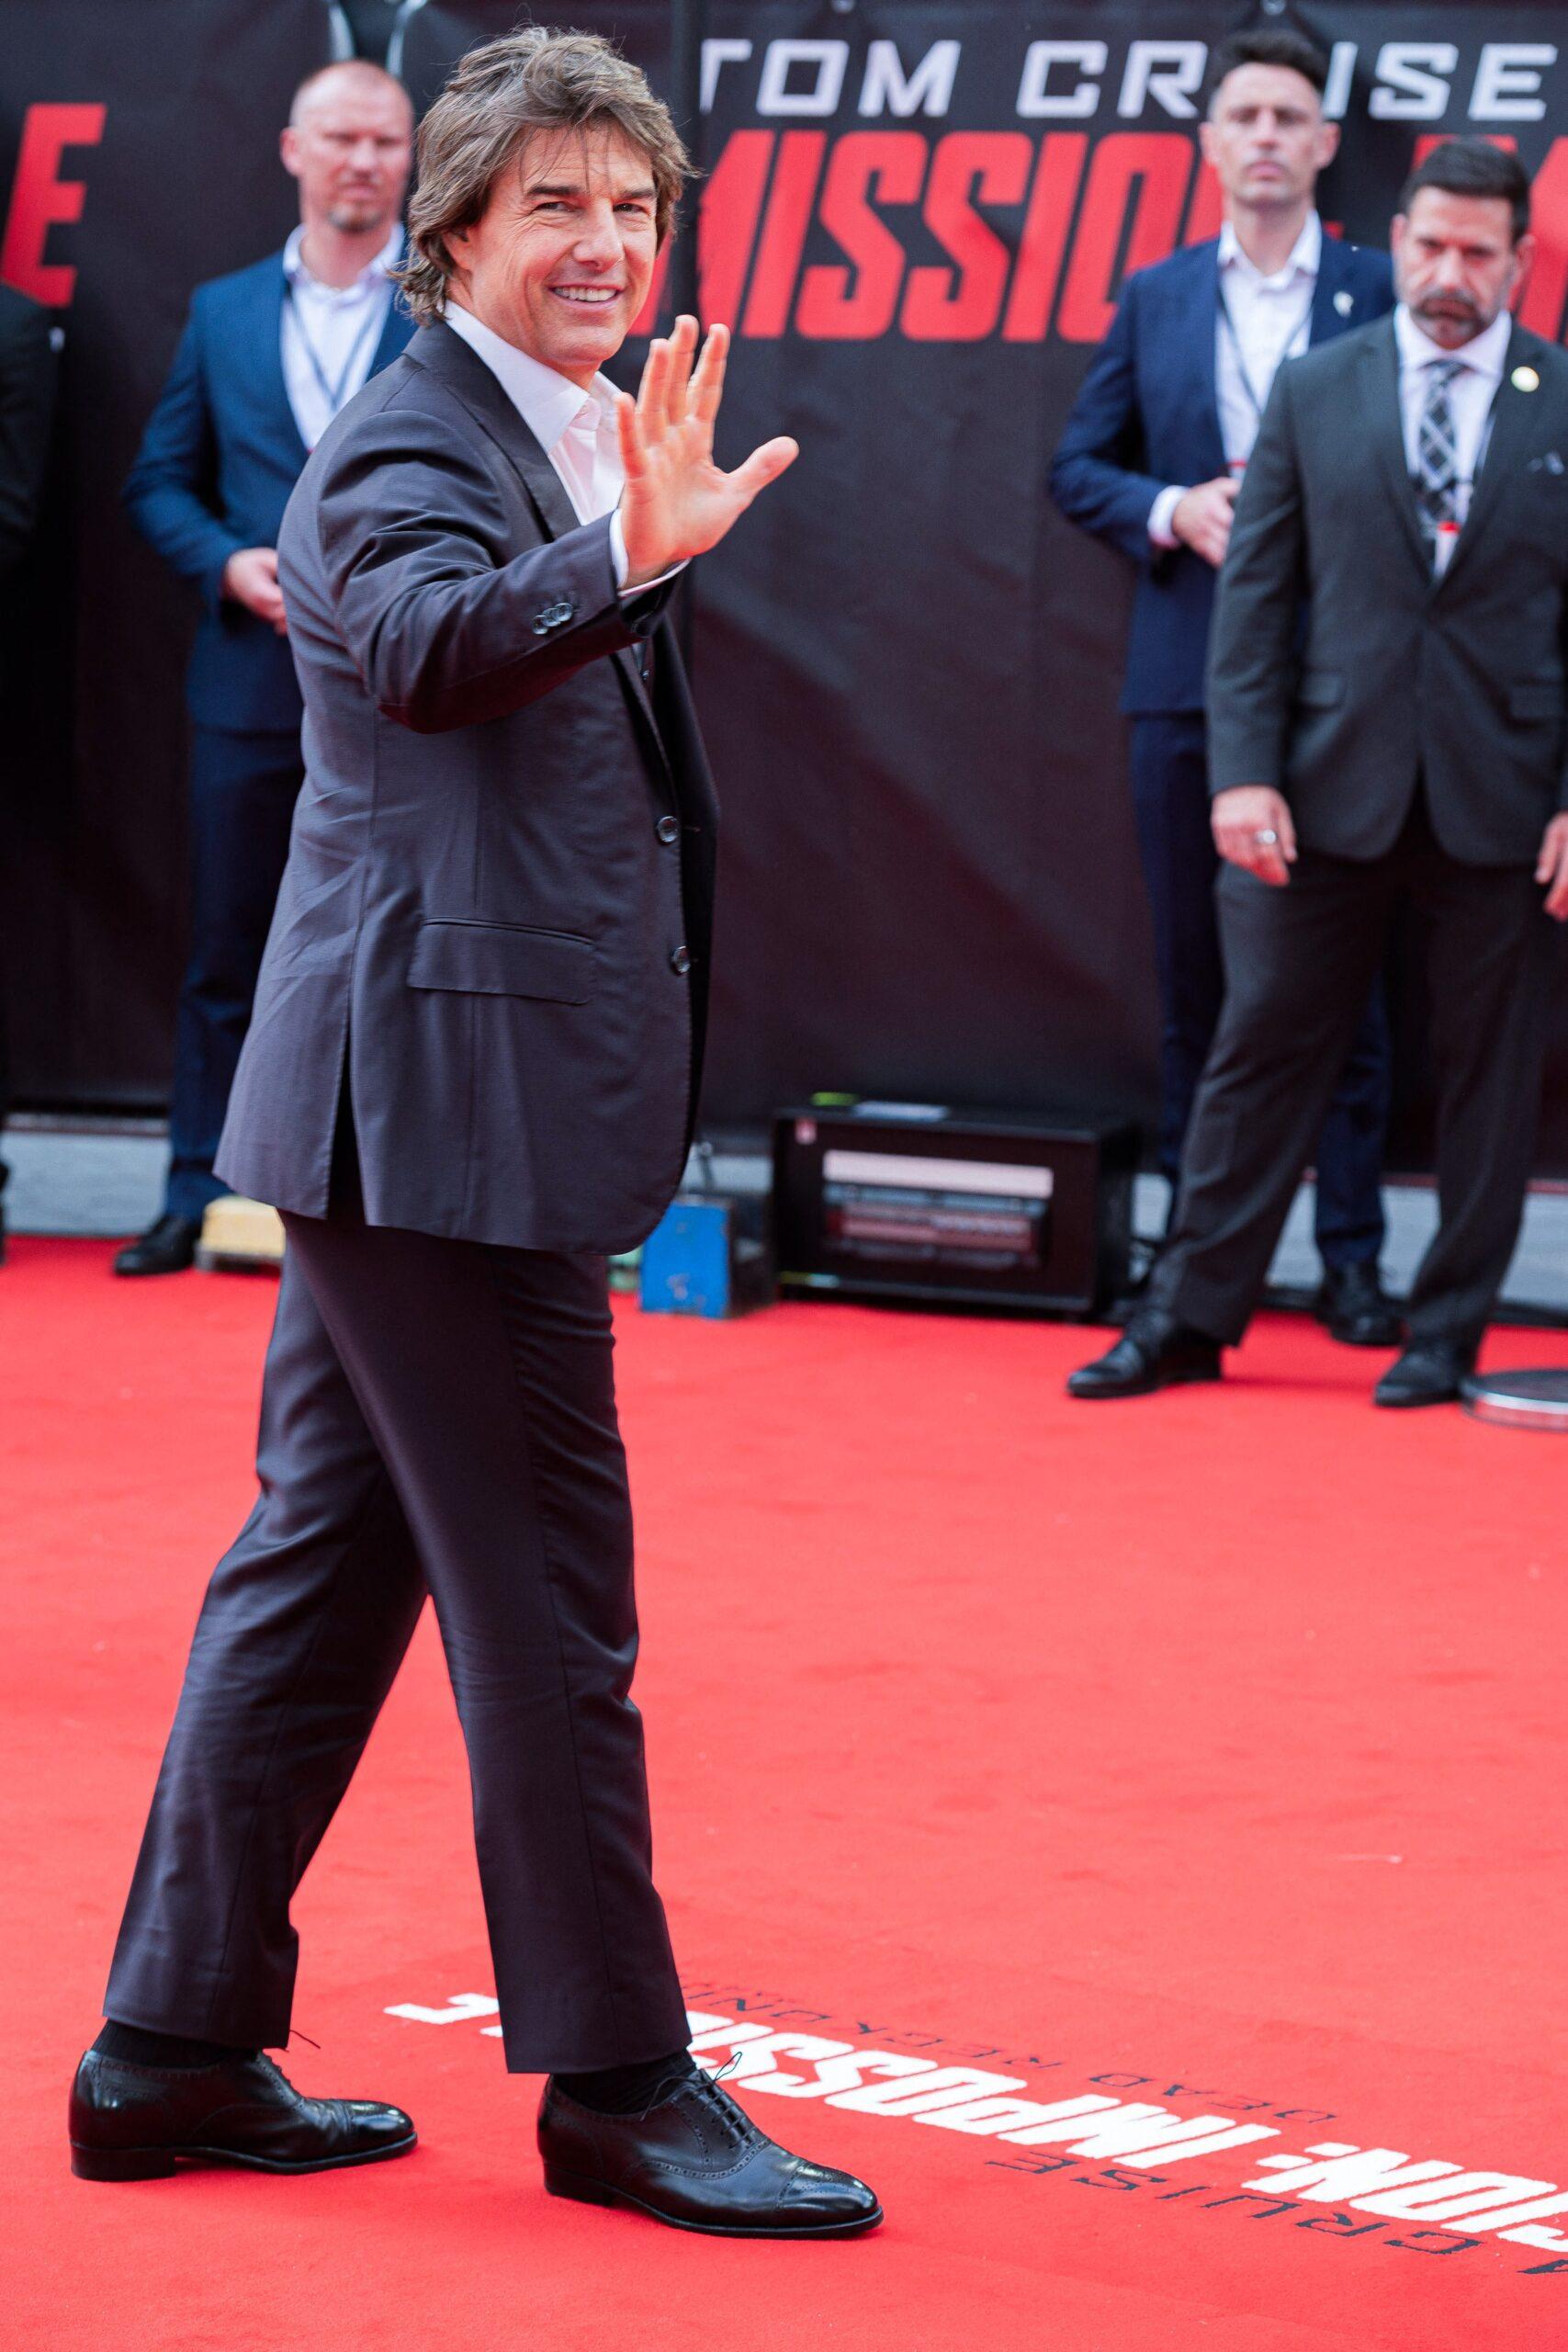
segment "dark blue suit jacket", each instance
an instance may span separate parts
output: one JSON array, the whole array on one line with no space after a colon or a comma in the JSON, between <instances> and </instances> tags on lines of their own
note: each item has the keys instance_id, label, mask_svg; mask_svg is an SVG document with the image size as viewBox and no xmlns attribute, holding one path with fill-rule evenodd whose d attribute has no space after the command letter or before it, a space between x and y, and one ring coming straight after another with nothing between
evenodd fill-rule
<instances>
[{"instance_id":1,"label":"dark blue suit jacket","mask_svg":"<svg viewBox=\"0 0 1568 2352\"><path fill-rule=\"evenodd\" d=\"M1094 357L1051 466L1050 491L1063 514L1131 557L1139 568L1121 707L1134 715L1202 709L1206 657L1217 574L1186 547L1161 552L1148 539L1148 515L1156 495L1169 484L1195 486L1226 472L1214 380L1219 241L1211 239L1129 277L1107 338ZM1355 247L1325 235L1310 322L1309 342L1317 345L1384 315L1393 305L1391 263L1385 254Z\"/></svg>"},{"instance_id":2,"label":"dark blue suit jacket","mask_svg":"<svg viewBox=\"0 0 1568 2352\"><path fill-rule=\"evenodd\" d=\"M285 507L307 459L283 380L280 336L286 283L281 254L197 288L165 389L149 422L123 494L139 529L176 572L199 587L204 605L186 680L191 716L200 724L240 731L298 731L302 706L288 641L220 590L229 556L243 548L276 546ZM371 367L377 372L403 351L414 322L395 297Z\"/></svg>"}]
</instances>

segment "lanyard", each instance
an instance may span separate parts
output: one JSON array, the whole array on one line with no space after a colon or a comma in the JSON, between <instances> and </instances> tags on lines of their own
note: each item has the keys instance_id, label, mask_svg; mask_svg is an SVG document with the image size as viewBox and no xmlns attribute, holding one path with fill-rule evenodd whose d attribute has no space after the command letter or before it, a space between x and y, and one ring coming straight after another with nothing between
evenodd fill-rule
<instances>
[{"instance_id":1,"label":"lanyard","mask_svg":"<svg viewBox=\"0 0 1568 2352\"><path fill-rule=\"evenodd\" d=\"M1261 423L1265 402L1259 396L1247 367L1239 335L1222 285L1216 288L1221 332L1228 338L1237 376L1256 421ZM1309 325L1315 287L1309 283L1303 308L1280 352L1280 364L1292 354L1292 348Z\"/></svg>"},{"instance_id":2,"label":"lanyard","mask_svg":"<svg viewBox=\"0 0 1568 2352\"><path fill-rule=\"evenodd\" d=\"M373 300L354 339L341 370L334 380L329 377L306 322L303 308L297 299L291 280L287 284L287 297L297 330L319 389L327 406L330 418L335 418L348 398L348 385L373 334L378 338L385 315L380 302Z\"/></svg>"}]
</instances>

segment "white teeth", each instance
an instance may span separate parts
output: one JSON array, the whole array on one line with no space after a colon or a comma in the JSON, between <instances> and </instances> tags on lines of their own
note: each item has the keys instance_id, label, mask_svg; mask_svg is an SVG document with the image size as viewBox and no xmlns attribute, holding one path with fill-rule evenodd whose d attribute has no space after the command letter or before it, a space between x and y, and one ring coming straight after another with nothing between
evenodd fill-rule
<instances>
[{"instance_id":1,"label":"white teeth","mask_svg":"<svg viewBox=\"0 0 1568 2352\"><path fill-rule=\"evenodd\" d=\"M552 289L560 299L584 305L604 306L617 300L618 289L605 288L557 288Z\"/></svg>"}]
</instances>

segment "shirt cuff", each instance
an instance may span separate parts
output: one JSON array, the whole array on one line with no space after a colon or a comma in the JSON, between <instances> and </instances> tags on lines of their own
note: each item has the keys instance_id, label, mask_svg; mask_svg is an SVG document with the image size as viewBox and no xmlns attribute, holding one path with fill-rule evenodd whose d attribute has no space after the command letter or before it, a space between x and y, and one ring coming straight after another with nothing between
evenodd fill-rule
<instances>
[{"instance_id":1,"label":"shirt cuff","mask_svg":"<svg viewBox=\"0 0 1568 2352\"><path fill-rule=\"evenodd\" d=\"M1172 485L1162 490L1154 502L1149 514L1147 524L1148 536L1152 544L1161 549L1174 548L1179 543L1172 528L1172 520L1176 507L1186 494L1189 485Z\"/></svg>"},{"instance_id":2,"label":"shirt cuff","mask_svg":"<svg viewBox=\"0 0 1568 2352\"><path fill-rule=\"evenodd\" d=\"M610 541L612 561L617 590L624 602L653 592L687 567L683 560L655 579L630 589L626 585L629 566L618 508L611 514Z\"/></svg>"}]
</instances>

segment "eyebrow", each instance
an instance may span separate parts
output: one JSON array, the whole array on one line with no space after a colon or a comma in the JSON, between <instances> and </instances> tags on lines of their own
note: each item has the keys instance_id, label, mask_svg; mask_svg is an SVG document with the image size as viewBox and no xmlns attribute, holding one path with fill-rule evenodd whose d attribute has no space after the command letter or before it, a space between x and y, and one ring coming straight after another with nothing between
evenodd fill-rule
<instances>
[{"instance_id":1,"label":"eyebrow","mask_svg":"<svg viewBox=\"0 0 1568 2352\"><path fill-rule=\"evenodd\" d=\"M579 197L586 193L581 183L541 181L528 184L524 190L525 196ZM623 201L639 198L652 201L657 194L654 187L647 186L615 191L615 201Z\"/></svg>"}]
</instances>

